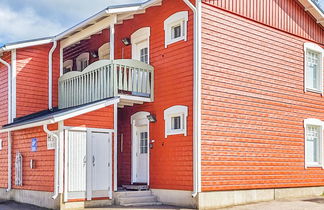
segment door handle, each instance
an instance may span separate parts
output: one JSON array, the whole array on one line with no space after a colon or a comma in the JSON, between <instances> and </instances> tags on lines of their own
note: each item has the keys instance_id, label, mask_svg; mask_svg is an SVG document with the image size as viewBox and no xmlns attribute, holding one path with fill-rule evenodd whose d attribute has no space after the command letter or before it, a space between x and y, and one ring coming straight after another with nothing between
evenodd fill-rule
<instances>
[{"instance_id":1,"label":"door handle","mask_svg":"<svg viewBox=\"0 0 324 210\"><path fill-rule=\"evenodd\" d=\"M86 160L86 156L84 156L83 161L83 166L86 166L87 161Z\"/></svg>"},{"instance_id":2,"label":"door handle","mask_svg":"<svg viewBox=\"0 0 324 210\"><path fill-rule=\"evenodd\" d=\"M94 167L95 165L95 157L93 155L92 159L92 163Z\"/></svg>"}]
</instances>

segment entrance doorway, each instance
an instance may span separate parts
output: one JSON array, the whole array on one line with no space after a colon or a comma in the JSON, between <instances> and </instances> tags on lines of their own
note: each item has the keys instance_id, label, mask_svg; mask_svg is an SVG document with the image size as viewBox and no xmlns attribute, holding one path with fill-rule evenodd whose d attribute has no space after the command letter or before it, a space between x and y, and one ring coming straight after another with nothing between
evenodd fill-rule
<instances>
[{"instance_id":1,"label":"entrance doorway","mask_svg":"<svg viewBox=\"0 0 324 210\"><path fill-rule=\"evenodd\" d=\"M81 128L79 129L74 128L65 130L65 191L64 195L65 201L78 199L91 200L95 198L112 198L112 132L108 131Z\"/></svg>"},{"instance_id":2,"label":"entrance doorway","mask_svg":"<svg viewBox=\"0 0 324 210\"><path fill-rule=\"evenodd\" d=\"M137 183L145 184L149 185L149 153L150 155L149 146L149 122L147 116L151 113L145 112L138 112L131 117L132 129L132 184Z\"/></svg>"}]
</instances>

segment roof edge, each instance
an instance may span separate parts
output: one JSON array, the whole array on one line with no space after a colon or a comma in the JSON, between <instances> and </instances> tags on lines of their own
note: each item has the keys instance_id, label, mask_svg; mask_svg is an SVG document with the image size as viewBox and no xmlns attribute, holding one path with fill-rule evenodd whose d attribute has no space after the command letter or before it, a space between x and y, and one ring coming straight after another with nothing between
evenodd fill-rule
<instances>
[{"instance_id":1,"label":"roof edge","mask_svg":"<svg viewBox=\"0 0 324 210\"><path fill-rule=\"evenodd\" d=\"M124 4L109 6L79 23L64 31L54 36L47 37L35 39L26 40L15 42L0 45L0 53L3 52L21 48L34 46L46 44L53 42L53 41L62 39L62 38L75 30L79 29L93 21L107 14L116 14L120 13L131 12L144 9L149 7L153 4L160 0L148 0L142 3Z\"/></svg>"},{"instance_id":2,"label":"roof edge","mask_svg":"<svg viewBox=\"0 0 324 210\"><path fill-rule=\"evenodd\" d=\"M34 46L46 44L53 42L53 37L43 37L45 38L34 39L21 41L5 44L0 48L0 52L3 52L12 50L21 48Z\"/></svg>"},{"instance_id":3,"label":"roof edge","mask_svg":"<svg viewBox=\"0 0 324 210\"><path fill-rule=\"evenodd\" d=\"M57 40L59 40L63 38L74 31L79 29L100 18L104 16L104 15L125 13L130 12L134 12L140 10L145 9L151 6L160 0L147 0L147 1L140 3L129 4L125 4L110 6L104 9L92 16L79 23L57 35L52 39Z\"/></svg>"},{"instance_id":4,"label":"roof edge","mask_svg":"<svg viewBox=\"0 0 324 210\"><path fill-rule=\"evenodd\" d=\"M41 116L23 121L18 123L13 123L5 125L0 129L0 133L8 132L25 129L56 123L75 117L94 111L98 110L102 108L116 104L120 101L120 97L113 97L111 98L105 99L100 101L94 102L90 104L87 104L72 108L69 108L65 110L58 110L61 111L57 113L49 114L46 116Z\"/></svg>"}]
</instances>

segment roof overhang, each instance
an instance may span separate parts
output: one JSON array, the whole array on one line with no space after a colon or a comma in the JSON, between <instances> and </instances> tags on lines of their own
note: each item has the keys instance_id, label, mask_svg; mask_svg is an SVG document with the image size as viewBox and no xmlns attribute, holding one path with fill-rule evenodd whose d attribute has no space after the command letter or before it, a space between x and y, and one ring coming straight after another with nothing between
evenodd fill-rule
<instances>
[{"instance_id":1,"label":"roof overhang","mask_svg":"<svg viewBox=\"0 0 324 210\"><path fill-rule=\"evenodd\" d=\"M92 33L96 33L100 31L105 28L109 28L110 24L116 24L121 23L125 20L133 18L134 15L144 13L147 8L154 6L158 6L162 4L162 0L149 0L142 3L123 5L112 6L108 7L96 14L78 24L63 32L55 36L53 40L62 40L64 43L64 40L70 38L70 37L79 33L84 33L85 30L91 29ZM63 47L68 45L63 43Z\"/></svg>"},{"instance_id":2,"label":"roof overhang","mask_svg":"<svg viewBox=\"0 0 324 210\"><path fill-rule=\"evenodd\" d=\"M46 125L55 123L69 119L84 114L101 109L102 108L119 103L120 99L118 97L114 97L114 98L107 99L96 102L90 104L82 105L77 107L64 109L63 110L59 110L55 112L29 119L20 121L21 122L16 122L3 126L0 132L1 133L20 130L30 128Z\"/></svg>"},{"instance_id":3,"label":"roof overhang","mask_svg":"<svg viewBox=\"0 0 324 210\"><path fill-rule=\"evenodd\" d=\"M322 25L323 27L324 25L324 14L322 10L311 0L297 0L305 7L305 11L307 11L313 15L317 21L317 23Z\"/></svg>"},{"instance_id":4,"label":"roof overhang","mask_svg":"<svg viewBox=\"0 0 324 210\"><path fill-rule=\"evenodd\" d=\"M3 52L21 48L29 47L46 44L50 43L56 40L63 40L67 38L72 35L76 34L98 23L102 27L108 28L110 23L121 23L125 20L130 19L136 14L144 13L146 9L152 6L157 6L162 4L162 0L148 0L142 3L118 5L110 6L78 24L63 32L55 36L38 39L29 40L6 44L0 47L0 53ZM108 21L108 18L115 15L117 19L113 21ZM98 32L94 28L92 32ZM101 30L100 26L97 30Z\"/></svg>"},{"instance_id":5,"label":"roof overhang","mask_svg":"<svg viewBox=\"0 0 324 210\"><path fill-rule=\"evenodd\" d=\"M47 37L45 38L35 39L23 41L11 43L6 44L2 46L1 45L0 52L10 51L16 49L22 48L35 46L39 45L48 44L52 42L53 41L53 37Z\"/></svg>"}]
</instances>

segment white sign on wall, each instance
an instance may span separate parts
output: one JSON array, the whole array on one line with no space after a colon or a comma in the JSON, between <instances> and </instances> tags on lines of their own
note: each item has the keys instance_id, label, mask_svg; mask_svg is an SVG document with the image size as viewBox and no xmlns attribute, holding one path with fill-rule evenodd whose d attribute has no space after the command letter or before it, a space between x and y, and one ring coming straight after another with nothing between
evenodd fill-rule
<instances>
[{"instance_id":1,"label":"white sign on wall","mask_svg":"<svg viewBox=\"0 0 324 210\"><path fill-rule=\"evenodd\" d=\"M50 150L54 150L55 148L56 143L55 145L56 141L56 140L53 135L47 135L47 149Z\"/></svg>"},{"instance_id":2,"label":"white sign on wall","mask_svg":"<svg viewBox=\"0 0 324 210\"><path fill-rule=\"evenodd\" d=\"M0 150L2 150L3 146L2 147L3 142L1 138L0 141Z\"/></svg>"}]
</instances>

